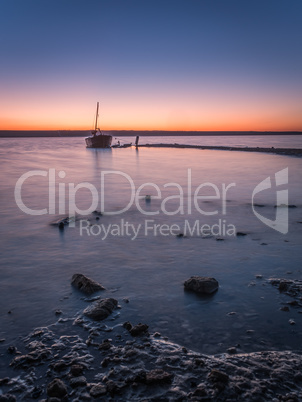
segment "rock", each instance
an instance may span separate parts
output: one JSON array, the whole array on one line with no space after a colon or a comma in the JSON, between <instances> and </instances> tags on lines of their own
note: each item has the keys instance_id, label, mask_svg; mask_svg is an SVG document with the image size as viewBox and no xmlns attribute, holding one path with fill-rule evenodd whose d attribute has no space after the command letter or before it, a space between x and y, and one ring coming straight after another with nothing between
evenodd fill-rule
<instances>
[{"instance_id":1,"label":"rock","mask_svg":"<svg viewBox=\"0 0 302 402\"><path fill-rule=\"evenodd\" d=\"M279 288L278 288L280 292L287 291L288 289L288 283L284 281L281 281L279 285Z\"/></svg>"},{"instance_id":2,"label":"rock","mask_svg":"<svg viewBox=\"0 0 302 402\"><path fill-rule=\"evenodd\" d=\"M87 385L87 381L85 377L83 376L80 376L76 377L72 377L70 380L70 384L72 388L81 387L81 386L85 386Z\"/></svg>"},{"instance_id":3,"label":"rock","mask_svg":"<svg viewBox=\"0 0 302 402\"><path fill-rule=\"evenodd\" d=\"M157 384L165 383L169 383L172 381L173 375L164 371L165 370L159 369L155 369L146 373L146 378L145 380L146 384L150 385Z\"/></svg>"},{"instance_id":4,"label":"rock","mask_svg":"<svg viewBox=\"0 0 302 402\"><path fill-rule=\"evenodd\" d=\"M205 397L207 396L207 392L205 386L203 385L199 385L192 394L192 396L197 397Z\"/></svg>"},{"instance_id":5,"label":"rock","mask_svg":"<svg viewBox=\"0 0 302 402\"><path fill-rule=\"evenodd\" d=\"M113 309L117 306L118 302L116 299L110 298L105 298L107 299L102 299L97 301L90 306L85 309L83 313L87 316L95 320L100 321L106 318L112 313Z\"/></svg>"},{"instance_id":6,"label":"rock","mask_svg":"<svg viewBox=\"0 0 302 402\"><path fill-rule=\"evenodd\" d=\"M78 364L73 364L70 369L70 374L75 377L81 376L83 372L83 368L84 369L82 365Z\"/></svg>"},{"instance_id":7,"label":"rock","mask_svg":"<svg viewBox=\"0 0 302 402\"><path fill-rule=\"evenodd\" d=\"M129 331L131 330L132 326L132 324L128 321L124 323L123 326L123 327Z\"/></svg>"},{"instance_id":8,"label":"rock","mask_svg":"<svg viewBox=\"0 0 302 402\"><path fill-rule=\"evenodd\" d=\"M38 349L26 355L20 355L14 358L10 365L16 368L26 368L35 364L40 364L42 360L43 361L46 360L50 357L51 353L48 349Z\"/></svg>"},{"instance_id":9,"label":"rock","mask_svg":"<svg viewBox=\"0 0 302 402\"><path fill-rule=\"evenodd\" d=\"M124 382L120 382L111 380L108 380L106 384L107 388L107 392L111 393L109 394L119 393L121 389L125 387L126 384Z\"/></svg>"},{"instance_id":10,"label":"rock","mask_svg":"<svg viewBox=\"0 0 302 402\"><path fill-rule=\"evenodd\" d=\"M107 390L105 386L101 384L97 384L93 386L92 387L90 390L90 394L93 398L97 398L101 396L106 394Z\"/></svg>"},{"instance_id":11,"label":"rock","mask_svg":"<svg viewBox=\"0 0 302 402\"><path fill-rule=\"evenodd\" d=\"M194 291L198 293L205 294L211 294L217 290L219 286L218 282L215 278L192 276L191 278L185 281L184 286L186 290L189 290Z\"/></svg>"},{"instance_id":12,"label":"rock","mask_svg":"<svg viewBox=\"0 0 302 402\"><path fill-rule=\"evenodd\" d=\"M230 354L236 354L237 352L237 351L236 347L231 347L227 349L227 352Z\"/></svg>"},{"instance_id":13,"label":"rock","mask_svg":"<svg viewBox=\"0 0 302 402\"><path fill-rule=\"evenodd\" d=\"M0 379L0 386L7 384L10 380L10 378L9 377L5 377L5 378Z\"/></svg>"},{"instance_id":14,"label":"rock","mask_svg":"<svg viewBox=\"0 0 302 402\"><path fill-rule=\"evenodd\" d=\"M279 309L282 311L286 311L286 312L290 311L290 310L288 306L284 306Z\"/></svg>"},{"instance_id":15,"label":"rock","mask_svg":"<svg viewBox=\"0 0 302 402\"><path fill-rule=\"evenodd\" d=\"M293 319L289 319L289 324L291 325L295 325L296 323Z\"/></svg>"},{"instance_id":16,"label":"rock","mask_svg":"<svg viewBox=\"0 0 302 402\"><path fill-rule=\"evenodd\" d=\"M214 382L218 382L227 383L229 380L229 376L227 374L216 369L212 369L211 374L210 372L209 378Z\"/></svg>"},{"instance_id":17,"label":"rock","mask_svg":"<svg viewBox=\"0 0 302 402\"><path fill-rule=\"evenodd\" d=\"M9 346L7 349L7 350L9 354L15 354L17 352L17 348L14 346Z\"/></svg>"},{"instance_id":18,"label":"rock","mask_svg":"<svg viewBox=\"0 0 302 402\"><path fill-rule=\"evenodd\" d=\"M129 331L132 336L137 336L147 332L148 328L149 328L147 324L142 324L140 323L132 327Z\"/></svg>"},{"instance_id":19,"label":"rock","mask_svg":"<svg viewBox=\"0 0 302 402\"><path fill-rule=\"evenodd\" d=\"M16 402L17 400L15 396L9 393L5 393L7 394L0 394L0 402Z\"/></svg>"},{"instance_id":20,"label":"rock","mask_svg":"<svg viewBox=\"0 0 302 402\"><path fill-rule=\"evenodd\" d=\"M43 393L43 389L39 387L37 387L35 386L31 393L31 398L34 399L38 399L39 396Z\"/></svg>"},{"instance_id":21,"label":"rock","mask_svg":"<svg viewBox=\"0 0 302 402\"><path fill-rule=\"evenodd\" d=\"M194 365L197 366L203 366L205 365L205 361L199 358L194 358Z\"/></svg>"},{"instance_id":22,"label":"rock","mask_svg":"<svg viewBox=\"0 0 302 402\"><path fill-rule=\"evenodd\" d=\"M67 395L67 390L66 386L63 381L57 378L55 378L52 382L48 384L47 389L47 395L50 397L62 398Z\"/></svg>"},{"instance_id":23,"label":"rock","mask_svg":"<svg viewBox=\"0 0 302 402\"><path fill-rule=\"evenodd\" d=\"M14 395L7 393L8 394L4 394L0 395L0 402L16 402L17 399L16 398Z\"/></svg>"},{"instance_id":24,"label":"rock","mask_svg":"<svg viewBox=\"0 0 302 402\"><path fill-rule=\"evenodd\" d=\"M93 214L98 216L102 216L103 215L101 211L99 211L95 210L94 212L93 210Z\"/></svg>"},{"instance_id":25,"label":"rock","mask_svg":"<svg viewBox=\"0 0 302 402\"><path fill-rule=\"evenodd\" d=\"M105 368L106 367L107 367L110 362L110 360L107 356L106 358L102 360L101 365L101 366Z\"/></svg>"},{"instance_id":26,"label":"rock","mask_svg":"<svg viewBox=\"0 0 302 402\"><path fill-rule=\"evenodd\" d=\"M184 237L184 234L183 233L180 233L175 236L179 238Z\"/></svg>"},{"instance_id":27,"label":"rock","mask_svg":"<svg viewBox=\"0 0 302 402\"><path fill-rule=\"evenodd\" d=\"M109 350L111 348L111 344L109 340L108 339L104 340L100 345L99 343L99 350Z\"/></svg>"},{"instance_id":28,"label":"rock","mask_svg":"<svg viewBox=\"0 0 302 402\"><path fill-rule=\"evenodd\" d=\"M65 361L60 360L54 364L51 364L51 366L54 370L59 372L66 369L68 366L70 364Z\"/></svg>"},{"instance_id":29,"label":"rock","mask_svg":"<svg viewBox=\"0 0 302 402\"><path fill-rule=\"evenodd\" d=\"M75 287L82 292L86 294L91 294L97 291L101 290L105 290L105 288L100 284L82 274L74 274L72 278L71 284Z\"/></svg>"}]
</instances>

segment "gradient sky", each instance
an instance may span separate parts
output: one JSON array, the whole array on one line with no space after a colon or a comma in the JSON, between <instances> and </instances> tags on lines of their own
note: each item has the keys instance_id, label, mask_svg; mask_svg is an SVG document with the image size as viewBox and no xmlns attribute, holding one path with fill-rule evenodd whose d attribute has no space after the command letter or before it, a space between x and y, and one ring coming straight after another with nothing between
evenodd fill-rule
<instances>
[{"instance_id":1,"label":"gradient sky","mask_svg":"<svg viewBox=\"0 0 302 402\"><path fill-rule=\"evenodd\" d=\"M170 130L235 130L302 131L302 0L296 0L76 0L0 0L0 129L91 129L96 103L100 101L100 127L105 130L113 129Z\"/></svg>"}]
</instances>

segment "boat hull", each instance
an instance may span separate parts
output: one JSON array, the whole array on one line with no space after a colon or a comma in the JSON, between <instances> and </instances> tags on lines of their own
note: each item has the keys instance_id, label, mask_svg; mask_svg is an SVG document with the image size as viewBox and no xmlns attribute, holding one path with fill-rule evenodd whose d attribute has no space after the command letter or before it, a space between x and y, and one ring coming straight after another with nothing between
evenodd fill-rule
<instances>
[{"instance_id":1,"label":"boat hull","mask_svg":"<svg viewBox=\"0 0 302 402\"><path fill-rule=\"evenodd\" d=\"M112 136L110 135L101 134L103 135L98 135L92 136L85 138L86 146L88 148L111 148Z\"/></svg>"}]
</instances>

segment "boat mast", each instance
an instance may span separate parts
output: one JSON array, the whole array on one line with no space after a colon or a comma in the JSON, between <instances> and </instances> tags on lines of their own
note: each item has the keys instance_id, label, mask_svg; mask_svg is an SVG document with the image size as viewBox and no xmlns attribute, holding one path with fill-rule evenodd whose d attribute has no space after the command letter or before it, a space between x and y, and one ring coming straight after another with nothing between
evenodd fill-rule
<instances>
[{"instance_id":1,"label":"boat mast","mask_svg":"<svg viewBox=\"0 0 302 402\"><path fill-rule=\"evenodd\" d=\"M95 125L95 131L97 131L97 127L98 117L99 106L99 102L97 102L96 116Z\"/></svg>"}]
</instances>

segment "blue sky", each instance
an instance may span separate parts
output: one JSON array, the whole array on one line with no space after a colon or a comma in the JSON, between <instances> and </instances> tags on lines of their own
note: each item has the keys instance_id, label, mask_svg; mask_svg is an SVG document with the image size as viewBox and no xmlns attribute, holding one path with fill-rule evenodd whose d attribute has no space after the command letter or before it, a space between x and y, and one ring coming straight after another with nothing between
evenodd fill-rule
<instances>
[{"instance_id":1,"label":"blue sky","mask_svg":"<svg viewBox=\"0 0 302 402\"><path fill-rule=\"evenodd\" d=\"M0 0L0 50L1 54L0 75L0 129L86 128L90 128L96 101L100 100L103 128L122 129L271 130L302 130L302 2L298 0L285 1L275 0L257 1L208 0L172 1L142 0L138 1L68 0Z\"/></svg>"}]
</instances>

